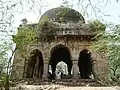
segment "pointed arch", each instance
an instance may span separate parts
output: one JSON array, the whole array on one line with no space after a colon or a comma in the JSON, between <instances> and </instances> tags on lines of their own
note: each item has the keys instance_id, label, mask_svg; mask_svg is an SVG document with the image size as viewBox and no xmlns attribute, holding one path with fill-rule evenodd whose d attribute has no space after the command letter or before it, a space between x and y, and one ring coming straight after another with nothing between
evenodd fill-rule
<instances>
[{"instance_id":1,"label":"pointed arch","mask_svg":"<svg viewBox=\"0 0 120 90\"><path fill-rule=\"evenodd\" d=\"M69 48L61 44L60 44L56 46L51 49L50 53L51 57L50 58L49 63L52 67L52 74L54 79L55 75L56 65L61 61L65 62L66 63L68 67L68 71L69 75L71 75L72 63L71 56L71 52L70 54Z\"/></svg>"},{"instance_id":2,"label":"pointed arch","mask_svg":"<svg viewBox=\"0 0 120 90\"><path fill-rule=\"evenodd\" d=\"M91 64L92 60L91 53L89 50L85 49L81 51L80 51L79 55L79 59L78 64L80 75L82 79L89 79L92 72L92 62Z\"/></svg>"},{"instance_id":3,"label":"pointed arch","mask_svg":"<svg viewBox=\"0 0 120 90\"><path fill-rule=\"evenodd\" d=\"M28 78L32 78L37 77L38 78L42 78L43 70L44 63L43 60L42 52L40 50L36 49L34 49L34 50L30 52L30 60L28 61L27 68L27 72L26 77Z\"/></svg>"}]
</instances>

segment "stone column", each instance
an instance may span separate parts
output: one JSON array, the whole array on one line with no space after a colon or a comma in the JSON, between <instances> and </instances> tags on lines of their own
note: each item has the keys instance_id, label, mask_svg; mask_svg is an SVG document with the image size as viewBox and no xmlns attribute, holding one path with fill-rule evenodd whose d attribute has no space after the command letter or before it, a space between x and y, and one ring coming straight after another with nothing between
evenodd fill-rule
<instances>
[{"instance_id":1,"label":"stone column","mask_svg":"<svg viewBox=\"0 0 120 90\"><path fill-rule=\"evenodd\" d=\"M48 59L44 59L44 64L43 75L43 79L46 80L47 80L48 68Z\"/></svg>"},{"instance_id":2,"label":"stone column","mask_svg":"<svg viewBox=\"0 0 120 90\"><path fill-rule=\"evenodd\" d=\"M78 76L79 69L77 63L78 65L78 61L77 60L73 60L73 77L74 79L78 79L80 76L79 74Z\"/></svg>"},{"instance_id":3,"label":"stone column","mask_svg":"<svg viewBox=\"0 0 120 90\"><path fill-rule=\"evenodd\" d=\"M28 63L29 59L27 57L25 60L24 67L23 78L26 78L27 77L27 73Z\"/></svg>"}]
</instances>

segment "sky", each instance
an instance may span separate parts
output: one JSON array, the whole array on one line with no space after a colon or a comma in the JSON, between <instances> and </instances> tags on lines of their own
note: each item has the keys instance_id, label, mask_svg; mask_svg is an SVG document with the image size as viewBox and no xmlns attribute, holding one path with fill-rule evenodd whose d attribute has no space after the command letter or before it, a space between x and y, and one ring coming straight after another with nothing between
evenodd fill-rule
<instances>
[{"instance_id":1,"label":"sky","mask_svg":"<svg viewBox=\"0 0 120 90\"><path fill-rule=\"evenodd\" d=\"M85 8L88 4L89 3L88 0L83 0L83 2L80 2L80 6L78 8L77 2L78 4L78 0L69 0L69 3L68 4L72 6L69 6L76 10L80 12L82 14L86 21L96 19L96 18L102 21L104 20L105 22L110 23L120 24L120 3L118 3L120 2L116 3L116 0L108 0L108 2L106 3L107 0L91 0L92 4L91 2L92 6L90 4L87 9L88 10L83 10L83 8ZM46 1L44 0L43 4L44 6L43 8L42 6L41 13L38 13L36 9L36 12L30 11L29 12L25 11L23 11L25 12L19 15L16 15L16 17L15 26L18 27L21 22L22 19L25 18L28 20L28 23L37 23L39 20L41 15L47 11L48 10L52 8L59 7L62 3L63 0L46 0ZM84 13L87 12L87 14ZM93 9L92 7L93 5Z\"/></svg>"}]
</instances>

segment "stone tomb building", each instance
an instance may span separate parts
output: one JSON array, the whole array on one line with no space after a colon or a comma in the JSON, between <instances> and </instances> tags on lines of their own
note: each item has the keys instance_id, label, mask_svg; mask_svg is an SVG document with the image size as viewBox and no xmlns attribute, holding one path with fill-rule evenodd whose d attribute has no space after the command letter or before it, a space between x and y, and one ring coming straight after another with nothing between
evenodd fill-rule
<instances>
[{"instance_id":1,"label":"stone tomb building","mask_svg":"<svg viewBox=\"0 0 120 90\"><path fill-rule=\"evenodd\" d=\"M108 63L104 56L98 52L89 51L91 50L90 48L92 39L95 35L95 34L85 23L85 21L83 17L78 11L68 8L62 7L57 7L59 8L54 8L49 10L42 15L40 19L40 22L43 18L47 17L48 21L51 22L50 25L45 23L44 23L43 27L38 29L38 42L33 44L27 45L26 50L27 50L26 55L22 56L20 51L18 50L16 51L13 63L13 65L11 77L14 81L14 79L33 78L38 78L47 79L49 75L50 77L54 79L55 78L55 74L56 66L60 61L62 61L66 63L68 68L68 75L66 75L70 78L79 78L86 79L90 78L91 73L93 73L94 77L100 78L104 78L107 77L108 73ZM39 33L39 29L42 30L42 31L46 30L45 34L47 39L44 39L41 43L41 39L39 41L40 36ZM48 66L51 65L52 71L51 76L49 71L48 70ZM30 24L26 24L27 20L24 20L24 25L28 25ZM52 27L47 27L51 25L52 24L56 25ZM38 24L32 24L31 25L35 26ZM80 73L80 75L77 74Z\"/></svg>"}]
</instances>

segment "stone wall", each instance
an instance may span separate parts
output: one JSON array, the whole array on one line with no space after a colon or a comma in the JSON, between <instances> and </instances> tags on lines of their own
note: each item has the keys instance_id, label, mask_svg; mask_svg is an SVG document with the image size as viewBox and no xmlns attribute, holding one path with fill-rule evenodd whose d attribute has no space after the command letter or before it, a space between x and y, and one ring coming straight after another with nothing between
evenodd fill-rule
<instances>
[{"instance_id":1,"label":"stone wall","mask_svg":"<svg viewBox=\"0 0 120 90\"><path fill-rule=\"evenodd\" d=\"M76 62L73 66L73 68L78 67L76 66L78 61L80 51L84 50L82 49L86 49L90 50L90 45L91 45L90 41L85 40L73 39L69 39L69 37L66 41L66 38L58 38L49 43L48 42L44 43L40 43L40 42L36 44L28 45L27 50L27 52L24 58L21 54L21 52L17 51L16 52L14 59L13 67L12 72L12 79L22 79L23 77L24 67L25 59L29 57L30 56L30 52L35 49L39 49L42 53L44 62L45 63L44 68L44 78L46 73L47 75L47 65L49 61L49 59L51 55L51 51L54 47L58 45L62 45L68 48L70 53L71 53L71 59ZM103 57L102 56L101 54L96 52L92 52L92 56L94 60L96 60L94 67L94 70L97 76L103 78L107 76L108 72L108 64L107 60Z\"/></svg>"},{"instance_id":2,"label":"stone wall","mask_svg":"<svg viewBox=\"0 0 120 90\"><path fill-rule=\"evenodd\" d=\"M12 70L11 77L12 80L19 80L23 78L24 67L25 61L25 57L23 57L22 53L18 50L16 50L14 58Z\"/></svg>"}]
</instances>

